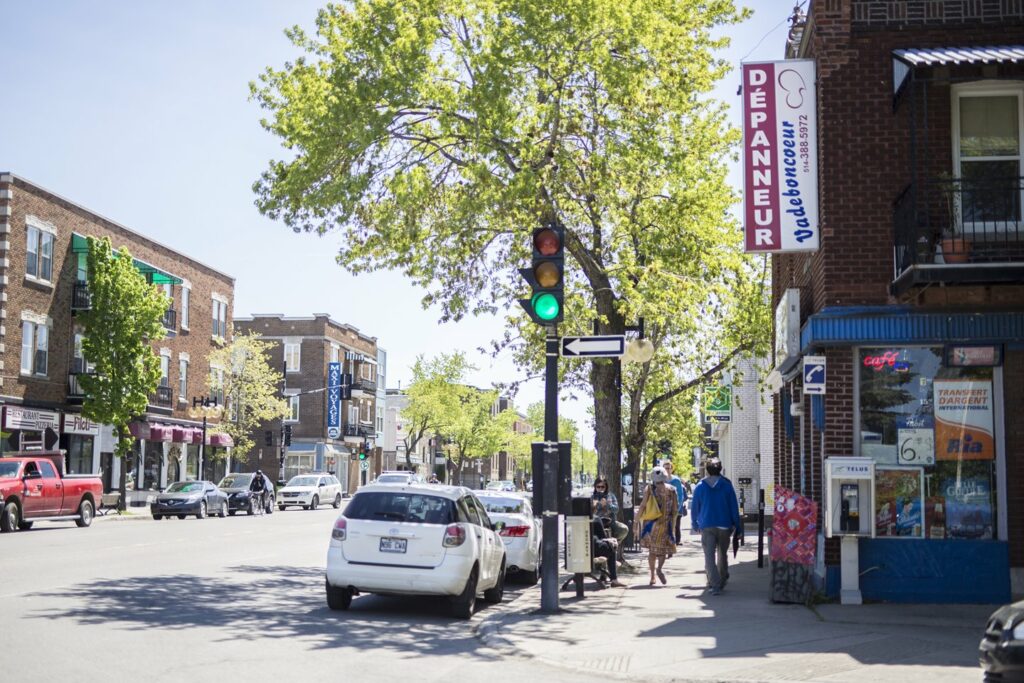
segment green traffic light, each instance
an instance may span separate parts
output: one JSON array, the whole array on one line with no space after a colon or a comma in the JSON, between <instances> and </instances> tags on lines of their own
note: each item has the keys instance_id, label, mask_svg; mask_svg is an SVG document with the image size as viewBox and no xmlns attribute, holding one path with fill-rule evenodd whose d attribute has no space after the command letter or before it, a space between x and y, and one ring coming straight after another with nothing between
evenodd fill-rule
<instances>
[{"instance_id":1,"label":"green traffic light","mask_svg":"<svg viewBox=\"0 0 1024 683\"><path fill-rule=\"evenodd\" d=\"M553 294L546 292L542 292L535 295L532 299L533 310L537 317L543 320L552 320L558 317L560 310L560 305L558 300Z\"/></svg>"}]
</instances>

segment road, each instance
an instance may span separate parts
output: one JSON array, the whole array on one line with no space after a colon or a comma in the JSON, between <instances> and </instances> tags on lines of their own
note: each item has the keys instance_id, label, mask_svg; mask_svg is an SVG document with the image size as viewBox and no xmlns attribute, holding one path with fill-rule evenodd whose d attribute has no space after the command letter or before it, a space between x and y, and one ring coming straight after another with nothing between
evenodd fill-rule
<instances>
[{"instance_id":1,"label":"road","mask_svg":"<svg viewBox=\"0 0 1024 683\"><path fill-rule=\"evenodd\" d=\"M97 520L90 529L79 529L72 523L38 523L33 530L0 535L0 612L3 622L4 681L218 681L323 680L374 681L593 681L593 675L575 676L525 658L485 648L473 634L473 625L504 605L481 607L470 623L450 619L439 599L359 596L347 614L328 611L323 594L323 566L335 509L324 508L318 511L289 510L262 517L233 516L225 519ZM515 589L506 592L506 602L516 597Z\"/></svg>"}]
</instances>

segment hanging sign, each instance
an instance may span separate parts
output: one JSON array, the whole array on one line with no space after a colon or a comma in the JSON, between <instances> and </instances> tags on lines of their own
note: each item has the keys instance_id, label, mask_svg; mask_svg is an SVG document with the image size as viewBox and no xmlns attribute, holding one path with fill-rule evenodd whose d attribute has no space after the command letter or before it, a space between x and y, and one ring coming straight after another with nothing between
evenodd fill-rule
<instances>
[{"instance_id":1,"label":"hanging sign","mask_svg":"<svg viewBox=\"0 0 1024 683\"><path fill-rule=\"evenodd\" d=\"M704 389L704 413L707 422L727 422L731 421L732 396L732 387L727 385L712 385Z\"/></svg>"},{"instance_id":2,"label":"hanging sign","mask_svg":"<svg viewBox=\"0 0 1024 683\"><path fill-rule=\"evenodd\" d=\"M817 139L815 62L811 60L786 60L742 64L745 250L749 252L785 252L818 250L819 244L817 169Z\"/></svg>"},{"instance_id":3,"label":"hanging sign","mask_svg":"<svg viewBox=\"0 0 1024 683\"><path fill-rule=\"evenodd\" d=\"M332 361L328 366L327 414L327 433L329 438L336 439L341 436L341 386L342 382L341 363Z\"/></svg>"}]
</instances>

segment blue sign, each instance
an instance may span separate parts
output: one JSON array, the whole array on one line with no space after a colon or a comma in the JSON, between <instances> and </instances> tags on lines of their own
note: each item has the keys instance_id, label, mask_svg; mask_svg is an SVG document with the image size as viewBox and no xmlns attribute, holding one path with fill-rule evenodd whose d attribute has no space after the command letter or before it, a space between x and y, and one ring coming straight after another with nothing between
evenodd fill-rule
<instances>
[{"instance_id":1,"label":"blue sign","mask_svg":"<svg viewBox=\"0 0 1024 683\"><path fill-rule=\"evenodd\" d=\"M803 388L805 394L814 395L822 395L826 393L826 358L823 356L805 356L803 364Z\"/></svg>"},{"instance_id":2,"label":"blue sign","mask_svg":"<svg viewBox=\"0 0 1024 683\"><path fill-rule=\"evenodd\" d=\"M341 364L338 362L330 362L328 367L327 410L327 425L329 438L338 438L340 435L341 417L341 385L342 381Z\"/></svg>"}]
</instances>

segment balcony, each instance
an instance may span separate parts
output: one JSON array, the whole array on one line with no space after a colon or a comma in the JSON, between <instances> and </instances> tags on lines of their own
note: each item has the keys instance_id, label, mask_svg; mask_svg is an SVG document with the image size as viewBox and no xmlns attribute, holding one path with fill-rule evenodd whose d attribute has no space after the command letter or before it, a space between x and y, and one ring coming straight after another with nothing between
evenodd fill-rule
<instances>
[{"instance_id":1,"label":"balcony","mask_svg":"<svg viewBox=\"0 0 1024 683\"><path fill-rule=\"evenodd\" d=\"M891 288L894 294L900 294L915 286L937 283L950 284L986 284L1019 282L1024 275L1024 223L1021 210L1024 193L1024 177L984 177L940 179L907 186L894 202L894 280Z\"/></svg>"},{"instance_id":2,"label":"balcony","mask_svg":"<svg viewBox=\"0 0 1024 683\"><path fill-rule=\"evenodd\" d=\"M165 328L170 331L175 331L177 327L176 310L171 307L164 312L162 323Z\"/></svg>"},{"instance_id":3,"label":"balcony","mask_svg":"<svg viewBox=\"0 0 1024 683\"><path fill-rule=\"evenodd\" d=\"M88 288L87 283L83 282L75 282L73 286L71 309L73 311L87 310L91 309L91 297Z\"/></svg>"},{"instance_id":4,"label":"balcony","mask_svg":"<svg viewBox=\"0 0 1024 683\"><path fill-rule=\"evenodd\" d=\"M73 404L79 404L83 402L85 397L85 393L80 383L79 378L81 373L72 370L68 376L67 402Z\"/></svg>"},{"instance_id":5,"label":"balcony","mask_svg":"<svg viewBox=\"0 0 1024 683\"><path fill-rule=\"evenodd\" d=\"M173 392L171 386L158 386L155 393L150 396L150 405L167 408L172 408Z\"/></svg>"},{"instance_id":6,"label":"balcony","mask_svg":"<svg viewBox=\"0 0 1024 683\"><path fill-rule=\"evenodd\" d=\"M343 430L343 436L345 441L359 442L360 443L366 439L376 437L376 432L372 427L363 425L345 424Z\"/></svg>"}]
</instances>

